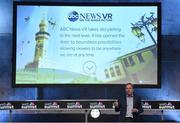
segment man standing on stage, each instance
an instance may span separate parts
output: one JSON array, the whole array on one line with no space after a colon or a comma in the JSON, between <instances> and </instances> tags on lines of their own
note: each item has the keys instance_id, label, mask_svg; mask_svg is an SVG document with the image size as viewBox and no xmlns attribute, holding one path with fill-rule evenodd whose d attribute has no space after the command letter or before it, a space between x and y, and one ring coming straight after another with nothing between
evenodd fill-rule
<instances>
[{"instance_id":1,"label":"man standing on stage","mask_svg":"<svg viewBox=\"0 0 180 123\"><path fill-rule=\"evenodd\" d=\"M137 118L139 118L139 114L143 112L143 110L141 102L141 98L133 93L134 92L133 85L134 84L129 83L127 85L126 83L125 89L126 95L124 99L125 100L119 100L119 101L114 103L115 107L115 111L120 111L120 121L129 122L136 121L140 120Z\"/></svg>"}]
</instances>

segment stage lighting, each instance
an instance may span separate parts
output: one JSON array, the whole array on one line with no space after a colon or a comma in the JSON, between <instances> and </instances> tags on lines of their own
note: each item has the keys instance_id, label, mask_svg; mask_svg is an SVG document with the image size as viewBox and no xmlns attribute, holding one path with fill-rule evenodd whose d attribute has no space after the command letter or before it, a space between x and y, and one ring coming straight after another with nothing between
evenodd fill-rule
<instances>
[{"instance_id":1,"label":"stage lighting","mask_svg":"<svg viewBox=\"0 0 180 123\"><path fill-rule=\"evenodd\" d=\"M100 116L100 111L97 109L92 109L90 113L91 115L92 116L90 117L97 118Z\"/></svg>"}]
</instances>

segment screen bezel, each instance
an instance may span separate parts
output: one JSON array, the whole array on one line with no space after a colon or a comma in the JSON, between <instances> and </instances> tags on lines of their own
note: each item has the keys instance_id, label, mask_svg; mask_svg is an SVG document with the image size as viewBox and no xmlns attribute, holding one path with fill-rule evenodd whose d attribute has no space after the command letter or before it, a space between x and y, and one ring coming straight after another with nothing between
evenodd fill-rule
<instances>
[{"instance_id":1,"label":"screen bezel","mask_svg":"<svg viewBox=\"0 0 180 123\"><path fill-rule=\"evenodd\" d=\"M158 28L159 26L157 33L158 33L157 38L158 39L157 46L158 47L157 52L157 84L148 84L144 85L140 84L135 84L134 87L139 88L160 88L161 86L161 78L160 74L161 70L161 62L160 64L161 56L161 3L159 2L150 2L142 3L137 2L121 3L79 3L57 2L22 2L14 1L13 4L13 48L12 52L13 56L12 61L12 86L13 88L20 87L78 87L76 86L87 87L89 86L94 87L114 87L123 85L125 84L17 84L16 81L16 43L17 43L16 39L17 21L17 6L21 5L28 6L38 5L39 6L156 6L158 10Z\"/></svg>"}]
</instances>

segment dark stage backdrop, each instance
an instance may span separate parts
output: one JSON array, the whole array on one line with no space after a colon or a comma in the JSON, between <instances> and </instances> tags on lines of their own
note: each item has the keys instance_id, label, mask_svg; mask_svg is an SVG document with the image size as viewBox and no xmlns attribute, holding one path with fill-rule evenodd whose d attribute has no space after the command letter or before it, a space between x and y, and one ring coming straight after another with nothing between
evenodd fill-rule
<instances>
[{"instance_id":1,"label":"dark stage backdrop","mask_svg":"<svg viewBox=\"0 0 180 123\"><path fill-rule=\"evenodd\" d=\"M12 0L1 0L0 3L0 100L23 100L38 99L38 91L41 99L73 99L96 98L117 98L121 92L121 88L116 87L108 88L103 87L103 88L81 87L71 88L46 88L38 90L37 88L11 88L11 84L12 56L12 10L13 12L12 4L13 4ZM180 47L179 42L180 38L179 33L180 35L180 20L179 22L180 14L180 0L88 0L48 0L55 2L115 2L162 2L162 45L162 55L161 60L162 58L161 64L162 68L161 72L162 84L162 88L156 89L145 88L143 89L137 89L135 92L142 96L143 99L150 100L180 100L180 86L179 82L180 78ZM27 0L29 1L39 1L37 0ZM26 0L20 0L25 2ZM43 1L49 1L45 0Z\"/></svg>"}]
</instances>

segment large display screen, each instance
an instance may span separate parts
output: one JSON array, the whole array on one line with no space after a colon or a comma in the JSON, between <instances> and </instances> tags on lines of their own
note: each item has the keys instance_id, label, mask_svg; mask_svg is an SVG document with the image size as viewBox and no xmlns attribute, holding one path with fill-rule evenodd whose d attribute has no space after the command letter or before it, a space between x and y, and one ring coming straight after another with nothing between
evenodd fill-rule
<instances>
[{"instance_id":1,"label":"large display screen","mask_svg":"<svg viewBox=\"0 0 180 123\"><path fill-rule=\"evenodd\" d=\"M98 85L104 84L108 85L125 84L130 82L136 85L158 85L158 59L159 29L159 18L158 16L159 4L125 4L105 5L93 4L89 5L77 4L72 5L64 4L36 4L16 2L14 9L14 41L15 46L14 55L15 59L14 70L14 84L17 85L73 85L89 85L94 84Z\"/></svg>"}]
</instances>

